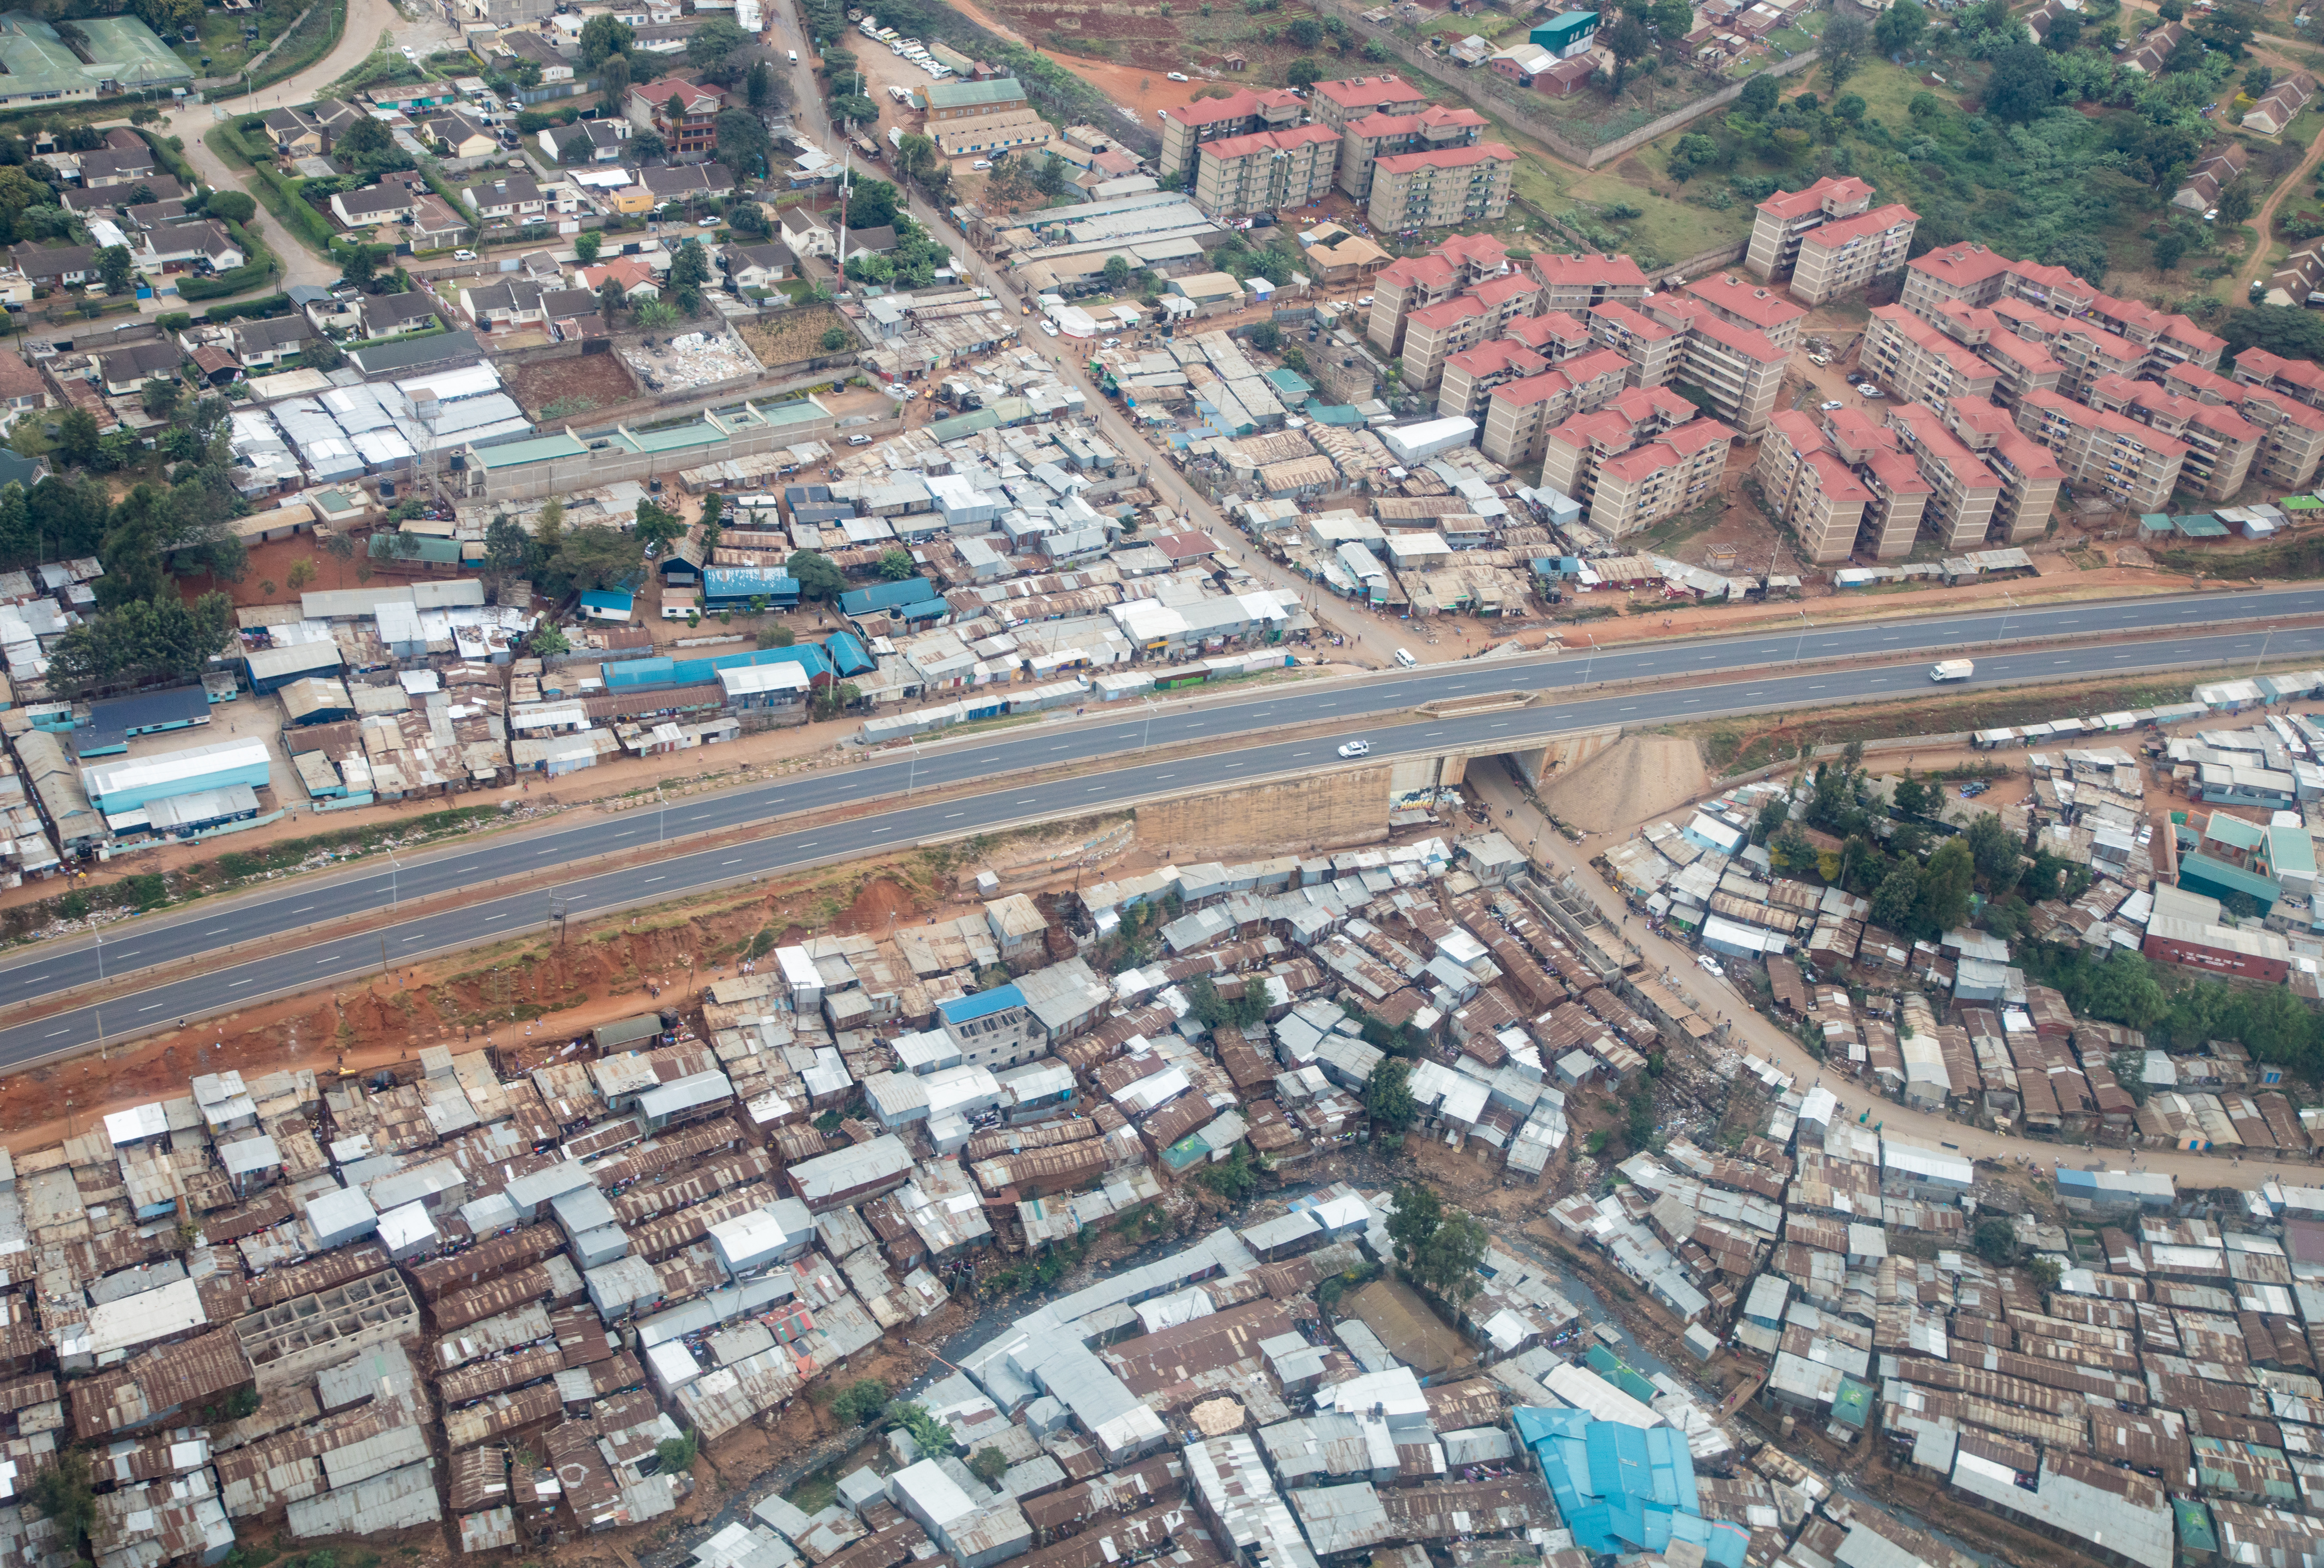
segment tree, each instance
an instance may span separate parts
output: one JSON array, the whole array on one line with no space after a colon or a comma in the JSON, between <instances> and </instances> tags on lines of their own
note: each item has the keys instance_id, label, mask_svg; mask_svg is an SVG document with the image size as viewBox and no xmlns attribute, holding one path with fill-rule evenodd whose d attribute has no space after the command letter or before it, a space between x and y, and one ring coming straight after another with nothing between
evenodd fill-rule
<instances>
[{"instance_id":1,"label":"tree","mask_svg":"<svg viewBox=\"0 0 2324 1568\"><path fill-rule=\"evenodd\" d=\"M1922 873L1918 913L1921 935L1931 936L1960 928L1967 920L1974 880L1974 862L1970 848L1959 838L1950 839L1931 855Z\"/></svg>"},{"instance_id":2,"label":"tree","mask_svg":"<svg viewBox=\"0 0 2324 1568\"><path fill-rule=\"evenodd\" d=\"M1299 16L1286 25L1285 36L1294 47L1303 50L1313 50L1322 41L1323 31L1318 20L1309 16Z\"/></svg>"},{"instance_id":3,"label":"tree","mask_svg":"<svg viewBox=\"0 0 2324 1568\"><path fill-rule=\"evenodd\" d=\"M2223 229L2242 225L2251 216L2255 209L2252 182L2237 179L2227 185L2221 191L2217 203L2217 222Z\"/></svg>"},{"instance_id":4,"label":"tree","mask_svg":"<svg viewBox=\"0 0 2324 1568\"><path fill-rule=\"evenodd\" d=\"M719 159L739 175L746 172L754 176L762 172L770 143L764 123L756 114L739 108L722 109L713 124Z\"/></svg>"},{"instance_id":5,"label":"tree","mask_svg":"<svg viewBox=\"0 0 2324 1568\"><path fill-rule=\"evenodd\" d=\"M560 164L570 165L588 162L593 155L592 143L586 133L576 131L558 145L558 155Z\"/></svg>"},{"instance_id":6,"label":"tree","mask_svg":"<svg viewBox=\"0 0 2324 1568\"><path fill-rule=\"evenodd\" d=\"M1875 43L1884 55L1894 56L1904 54L1915 47L1927 29L1927 12L1916 0L1895 0L1894 4L1881 13L1874 27Z\"/></svg>"},{"instance_id":7,"label":"tree","mask_svg":"<svg viewBox=\"0 0 2324 1568\"><path fill-rule=\"evenodd\" d=\"M2043 38L2043 46L2052 53L2068 53L2080 44L2083 21L2078 13L2065 12L2053 16Z\"/></svg>"},{"instance_id":8,"label":"tree","mask_svg":"<svg viewBox=\"0 0 2324 1568\"><path fill-rule=\"evenodd\" d=\"M2108 257L2103 242L2094 234L2078 233L2061 235L2052 241L2043 254L2046 264L2063 267L2094 284L2101 281L2108 266Z\"/></svg>"},{"instance_id":9,"label":"tree","mask_svg":"<svg viewBox=\"0 0 2324 1568\"><path fill-rule=\"evenodd\" d=\"M120 294L129 291L134 275L134 261L128 248L115 245L103 248L96 253L99 275L107 294Z\"/></svg>"},{"instance_id":10,"label":"tree","mask_svg":"<svg viewBox=\"0 0 2324 1568\"><path fill-rule=\"evenodd\" d=\"M1409 1066L1400 1058L1386 1057L1377 1064L1365 1089L1365 1108L1375 1123L1389 1132L1400 1132L1413 1122L1416 1107L1409 1088Z\"/></svg>"},{"instance_id":11,"label":"tree","mask_svg":"<svg viewBox=\"0 0 2324 1568\"><path fill-rule=\"evenodd\" d=\"M597 292L599 308L609 330L613 327L617 313L624 302L624 296L621 284L612 278L607 278L601 284Z\"/></svg>"},{"instance_id":12,"label":"tree","mask_svg":"<svg viewBox=\"0 0 2324 1568\"><path fill-rule=\"evenodd\" d=\"M734 60L735 53L752 41L733 21L715 16L702 23L688 36L685 51L689 64L710 76L739 69L740 62Z\"/></svg>"},{"instance_id":13,"label":"tree","mask_svg":"<svg viewBox=\"0 0 2324 1568\"><path fill-rule=\"evenodd\" d=\"M378 255L374 248L359 241L349 246L344 261L341 281L352 287L368 289L373 287L377 271Z\"/></svg>"},{"instance_id":14,"label":"tree","mask_svg":"<svg viewBox=\"0 0 2324 1568\"><path fill-rule=\"evenodd\" d=\"M1997 814L1986 812L1974 819L1962 836L1973 857L1977 876L1990 898L2006 897L2015 886L2024 859L2018 842L2008 832Z\"/></svg>"},{"instance_id":15,"label":"tree","mask_svg":"<svg viewBox=\"0 0 2324 1568\"><path fill-rule=\"evenodd\" d=\"M163 591L152 598L129 601L106 610L65 630L55 646L48 680L60 693L77 697L100 690L196 677L222 649L232 622L232 603L225 592L208 592L189 607L179 593Z\"/></svg>"},{"instance_id":16,"label":"tree","mask_svg":"<svg viewBox=\"0 0 2324 1568\"><path fill-rule=\"evenodd\" d=\"M642 560L642 540L606 524L589 524L563 532L546 566L545 576L558 591L609 588L636 580Z\"/></svg>"},{"instance_id":17,"label":"tree","mask_svg":"<svg viewBox=\"0 0 2324 1568\"><path fill-rule=\"evenodd\" d=\"M1870 914L1875 922L1893 931L1904 932L1912 925L1919 899L1919 879L1911 867L1900 866L1890 871L1872 892Z\"/></svg>"},{"instance_id":18,"label":"tree","mask_svg":"<svg viewBox=\"0 0 2324 1568\"><path fill-rule=\"evenodd\" d=\"M1480 1285L1477 1271L1483 1261L1489 1239L1481 1223L1462 1210L1446 1210L1442 1221L1420 1250L1415 1263L1407 1269L1416 1282L1434 1291L1439 1297L1457 1306L1471 1297Z\"/></svg>"},{"instance_id":19,"label":"tree","mask_svg":"<svg viewBox=\"0 0 2324 1568\"><path fill-rule=\"evenodd\" d=\"M989 1485L996 1484L1010 1468L1010 1463L1005 1453L998 1448L989 1446L974 1451L968 1463L969 1471L979 1480Z\"/></svg>"},{"instance_id":20,"label":"tree","mask_svg":"<svg viewBox=\"0 0 2324 1568\"><path fill-rule=\"evenodd\" d=\"M628 90L633 81L629 55L616 52L608 56L595 69L595 76L600 93L600 105L608 115L625 115Z\"/></svg>"},{"instance_id":21,"label":"tree","mask_svg":"<svg viewBox=\"0 0 2324 1568\"><path fill-rule=\"evenodd\" d=\"M1641 19L1648 23L1665 43L1681 39L1692 30L1693 12L1689 0L1655 0L1640 11Z\"/></svg>"},{"instance_id":22,"label":"tree","mask_svg":"<svg viewBox=\"0 0 2324 1568\"><path fill-rule=\"evenodd\" d=\"M888 1386L881 1379L866 1377L853 1381L834 1397L830 1405L831 1413L844 1426L853 1426L868 1421L880 1415L887 1403L889 1393Z\"/></svg>"},{"instance_id":23,"label":"tree","mask_svg":"<svg viewBox=\"0 0 2324 1568\"><path fill-rule=\"evenodd\" d=\"M1409 1270L1423 1252L1444 1219L1444 1207L1434 1190L1415 1182L1400 1183L1394 1195L1394 1210L1387 1224L1398 1261Z\"/></svg>"},{"instance_id":24,"label":"tree","mask_svg":"<svg viewBox=\"0 0 2324 1568\"><path fill-rule=\"evenodd\" d=\"M661 1440L656 1446L657 1469L660 1473L678 1474L690 1472L698 1450L699 1439L697 1432L690 1430L679 1437Z\"/></svg>"},{"instance_id":25,"label":"tree","mask_svg":"<svg viewBox=\"0 0 2324 1568\"><path fill-rule=\"evenodd\" d=\"M1376 38L1367 41L1362 51L1362 58L1370 63L1384 63L1391 58L1390 51L1381 41Z\"/></svg>"},{"instance_id":26,"label":"tree","mask_svg":"<svg viewBox=\"0 0 2324 1568\"><path fill-rule=\"evenodd\" d=\"M2016 1261L2019 1246L2015 1227L2008 1219L1996 1216L1979 1221L1973 1233L1973 1244L1978 1255L1997 1268L2009 1267Z\"/></svg>"},{"instance_id":27,"label":"tree","mask_svg":"<svg viewBox=\"0 0 2324 1568\"><path fill-rule=\"evenodd\" d=\"M688 529L680 514L650 500L639 502L634 513L635 533L642 544L658 555L665 552L669 545L685 536Z\"/></svg>"},{"instance_id":28,"label":"tree","mask_svg":"<svg viewBox=\"0 0 2324 1568\"><path fill-rule=\"evenodd\" d=\"M768 60L761 60L752 64L745 78L745 99L751 112L762 117L781 108L782 97L773 69Z\"/></svg>"},{"instance_id":29,"label":"tree","mask_svg":"<svg viewBox=\"0 0 2324 1568\"><path fill-rule=\"evenodd\" d=\"M177 408L182 398L184 389L181 382L174 378L156 376L144 383L141 390L141 402L146 413L158 419L167 420Z\"/></svg>"},{"instance_id":30,"label":"tree","mask_svg":"<svg viewBox=\"0 0 2324 1568\"><path fill-rule=\"evenodd\" d=\"M649 162L658 161L667 157L667 144L660 133L649 130L639 130L629 138L632 153L640 160Z\"/></svg>"},{"instance_id":31,"label":"tree","mask_svg":"<svg viewBox=\"0 0 2324 1568\"><path fill-rule=\"evenodd\" d=\"M2225 0L2195 23L2192 32L2202 43L2235 60L2244 58L2262 20L2256 8L2236 0Z\"/></svg>"},{"instance_id":32,"label":"tree","mask_svg":"<svg viewBox=\"0 0 2324 1568\"><path fill-rule=\"evenodd\" d=\"M1789 821L1790 802L1787 796L1775 794L1763 801L1755 816L1754 833L1755 841L1764 844L1770 842Z\"/></svg>"},{"instance_id":33,"label":"tree","mask_svg":"<svg viewBox=\"0 0 2324 1568\"><path fill-rule=\"evenodd\" d=\"M908 551L900 547L892 547L883 551L878 562L878 572L883 581L895 582L913 577L916 573L916 565Z\"/></svg>"},{"instance_id":34,"label":"tree","mask_svg":"<svg viewBox=\"0 0 2324 1568\"><path fill-rule=\"evenodd\" d=\"M586 68L594 71L610 54L627 55L634 46L634 33L631 28L611 14L600 14L592 17L583 25L578 42L581 62Z\"/></svg>"},{"instance_id":35,"label":"tree","mask_svg":"<svg viewBox=\"0 0 2324 1568\"><path fill-rule=\"evenodd\" d=\"M854 229L872 228L894 225L901 207L900 194L892 183L876 179L857 179L848 203L848 226Z\"/></svg>"},{"instance_id":36,"label":"tree","mask_svg":"<svg viewBox=\"0 0 2324 1568\"><path fill-rule=\"evenodd\" d=\"M2165 273L2174 271L2191 245L2191 241L2174 225L2156 237L2153 243L2153 256L2157 270Z\"/></svg>"},{"instance_id":37,"label":"tree","mask_svg":"<svg viewBox=\"0 0 2324 1568\"><path fill-rule=\"evenodd\" d=\"M1820 43L1825 78L1834 91L1851 75L1873 43L1871 27L1858 13L1847 7L1835 8Z\"/></svg>"},{"instance_id":38,"label":"tree","mask_svg":"<svg viewBox=\"0 0 2324 1568\"><path fill-rule=\"evenodd\" d=\"M576 236L574 245L576 261L585 267L595 263L600 253L602 243L601 234L595 231L585 231Z\"/></svg>"},{"instance_id":39,"label":"tree","mask_svg":"<svg viewBox=\"0 0 2324 1568\"><path fill-rule=\"evenodd\" d=\"M862 696L860 688L853 683L843 682L835 684L827 683L816 688L810 706L812 717L818 721L828 720L858 702Z\"/></svg>"},{"instance_id":40,"label":"tree","mask_svg":"<svg viewBox=\"0 0 2324 1568\"><path fill-rule=\"evenodd\" d=\"M2049 55L2033 45L2019 43L2006 47L1995 55L1986 87L1985 109L1987 114L2006 123L2025 124L2048 111L2054 101L2058 80L2056 68Z\"/></svg>"},{"instance_id":41,"label":"tree","mask_svg":"<svg viewBox=\"0 0 2324 1568\"><path fill-rule=\"evenodd\" d=\"M221 190L211 193L205 200L204 208L210 215L226 222L247 224L254 215L256 205L254 198L244 191Z\"/></svg>"},{"instance_id":42,"label":"tree","mask_svg":"<svg viewBox=\"0 0 2324 1568\"><path fill-rule=\"evenodd\" d=\"M1618 96L1622 91L1629 63L1650 53L1653 47L1653 39L1644 25L1634 16L1626 14L1609 27L1601 28L1596 41L1614 57L1616 66L1609 83L1609 96Z\"/></svg>"},{"instance_id":43,"label":"tree","mask_svg":"<svg viewBox=\"0 0 2324 1568\"><path fill-rule=\"evenodd\" d=\"M1315 60L1305 56L1293 60L1286 69L1286 80L1292 87L1304 89L1311 87L1324 75L1323 69Z\"/></svg>"},{"instance_id":44,"label":"tree","mask_svg":"<svg viewBox=\"0 0 2324 1568\"><path fill-rule=\"evenodd\" d=\"M68 1447L58 1450L52 1463L38 1474L30 1490L30 1499L42 1516L54 1525L58 1546L69 1559L95 1555L88 1550L97 1513L87 1450Z\"/></svg>"},{"instance_id":45,"label":"tree","mask_svg":"<svg viewBox=\"0 0 2324 1568\"><path fill-rule=\"evenodd\" d=\"M2157 12L2159 18L2165 23L2182 21L2184 14L2183 0L2161 0Z\"/></svg>"},{"instance_id":46,"label":"tree","mask_svg":"<svg viewBox=\"0 0 2324 1568\"><path fill-rule=\"evenodd\" d=\"M385 125L380 121L366 115L359 115L335 140L332 150L337 155L356 161L368 155L393 151L392 140Z\"/></svg>"},{"instance_id":47,"label":"tree","mask_svg":"<svg viewBox=\"0 0 2324 1568\"><path fill-rule=\"evenodd\" d=\"M55 453L68 466L87 467L94 463L98 454L100 433L92 415L78 407L68 410L60 420Z\"/></svg>"},{"instance_id":48,"label":"tree","mask_svg":"<svg viewBox=\"0 0 2324 1568\"><path fill-rule=\"evenodd\" d=\"M830 601L846 591L845 581L838 567L826 556L816 551L799 550L791 553L785 561L785 572L800 584L800 595L803 600Z\"/></svg>"},{"instance_id":49,"label":"tree","mask_svg":"<svg viewBox=\"0 0 2324 1568\"><path fill-rule=\"evenodd\" d=\"M1739 110L1752 119L1765 120L1774 112L1779 96L1779 85L1775 78L1761 73L1748 79L1737 100ZM1897 0L1902 5L1906 0Z\"/></svg>"},{"instance_id":50,"label":"tree","mask_svg":"<svg viewBox=\"0 0 2324 1568\"><path fill-rule=\"evenodd\" d=\"M1109 293L1119 293L1129 281L1132 270L1130 261L1122 255L1115 254L1108 258L1102 273L1103 286Z\"/></svg>"},{"instance_id":51,"label":"tree","mask_svg":"<svg viewBox=\"0 0 2324 1568\"><path fill-rule=\"evenodd\" d=\"M911 1438L924 1457L934 1459L951 1453L955 1446L949 1428L936 1419L922 1404L914 1401L896 1400L888 1406L885 1414L890 1423L902 1428Z\"/></svg>"},{"instance_id":52,"label":"tree","mask_svg":"<svg viewBox=\"0 0 2324 1568\"><path fill-rule=\"evenodd\" d=\"M847 348L852 339L850 332L844 326L835 325L825 330L820 340L821 349L827 353L839 353Z\"/></svg>"},{"instance_id":53,"label":"tree","mask_svg":"<svg viewBox=\"0 0 2324 1568\"><path fill-rule=\"evenodd\" d=\"M519 524L505 516L496 516L488 526L484 536L484 573L487 577L498 580L512 579L529 570L532 542ZM335 536L333 543L344 536Z\"/></svg>"}]
</instances>

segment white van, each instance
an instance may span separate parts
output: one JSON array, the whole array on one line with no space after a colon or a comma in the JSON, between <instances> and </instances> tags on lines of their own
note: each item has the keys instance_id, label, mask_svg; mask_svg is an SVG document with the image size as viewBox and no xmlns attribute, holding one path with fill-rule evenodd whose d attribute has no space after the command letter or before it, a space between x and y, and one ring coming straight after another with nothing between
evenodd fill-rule
<instances>
[{"instance_id":1,"label":"white van","mask_svg":"<svg viewBox=\"0 0 2324 1568\"><path fill-rule=\"evenodd\" d=\"M1403 647L1397 647L1393 650L1392 657L1397 665L1407 668L1415 667L1419 662L1414 655Z\"/></svg>"},{"instance_id":2,"label":"white van","mask_svg":"<svg viewBox=\"0 0 2324 1568\"><path fill-rule=\"evenodd\" d=\"M797 65L798 59L796 49L788 50L788 62L793 65Z\"/></svg>"}]
</instances>

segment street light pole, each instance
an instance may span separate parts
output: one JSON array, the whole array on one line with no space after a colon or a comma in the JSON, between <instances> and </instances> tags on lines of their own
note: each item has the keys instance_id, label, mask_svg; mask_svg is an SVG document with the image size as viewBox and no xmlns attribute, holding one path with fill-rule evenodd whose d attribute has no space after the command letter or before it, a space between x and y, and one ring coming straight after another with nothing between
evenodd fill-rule
<instances>
[{"instance_id":1,"label":"street light pole","mask_svg":"<svg viewBox=\"0 0 2324 1568\"><path fill-rule=\"evenodd\" d=\"M1595 652L1594 633L1584 632L1590 646L1590 652L1585 663L1585 685L1591 683L1591 673L1594 668L1594 656Z\"/></svg>"},{"instance_id":2,"label":"street light pole","mask_svg":"<svg viewBox=\"0 0 2324 1568\"><path fill-rule=\"evenodd\" d=\"M391 864L391 886L392 915L400 911L400 866L391 848L387 852Z\"/></svg>"},{"instance_id":3,"label":"street light pole","mask_svg":"<svg viewBox=\"0 0 2324 1568\"><path fill-rule=\"evenodd\" d=\"M908 741L910 747L910 759L908 770L908 800L911 795L916 782L917 762L917 738Z\"/></svg>"},{"instance_id":4,"label":"street light pole","mask_svg":"<svg viewBox=\"0 0 2324 1568\"><path fill-rule=\"evenodd\" d=\"M2267 648L2272 641L2273 628L2271 625L2264 639L2262 650L2255 661L2252 674L2256 675L2266 656Z\"/></svg>"},{"instance_id":5,"label":"street light pole","mask_svg":"<svg viewBox=\"0 0 2324 1568\"><path fill-rule=\"evenodd\" d=\"M1794 663L1802 662L1803 658L1804 632L1811 628L1812 623L1805 610L1802 609L1799 612L1803 621L1803 628L1795 646Z\"/></svg>"}]
</instances>

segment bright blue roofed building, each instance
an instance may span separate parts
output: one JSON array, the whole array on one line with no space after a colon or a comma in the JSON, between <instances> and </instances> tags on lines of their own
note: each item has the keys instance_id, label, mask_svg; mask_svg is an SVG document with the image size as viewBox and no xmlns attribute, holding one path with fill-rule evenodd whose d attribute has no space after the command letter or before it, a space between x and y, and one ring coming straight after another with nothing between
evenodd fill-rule
<instances>
[{"instance_id":1,"label":"bright blue roofed building","mask_svg":"<svg viewBox=\"0 0 2324 1568\"><path fill-rule=\"evenodd\" d=\"M784 609L797 606L800 594L798 581L779 567L746 567L714 566L706 568L702 574L705 612L752 609L753 600L763 600L769 608Z\"/></svg>"},{"instance_id":2,"label":"bright blue roofed building","mask_svg":"<svg viewBox=\"0 0 2324 1568\"><path fill-rule=\"evenodd\" d=\"M941 597L936 584L927 579L915 576L897 581L881 582L845 592L839 598L838 604L842 613L852 618L899 609Z\"/></svg>"},{"instance_id":3,"label":"bright blue roofed building","mask_svg":"<svg viewBox=\"0 0 2324 1568\"><path fill-rule=\"evenodd\" d=\"M844 679L877 670L876 663L860 639L851 633L838 632L825 638L823 646L825 654L838 676Z\"/></svg>"},{"instance_id":4,"label":"bright blue roofed building","mask_svg":"<svg viewBox=\"0 0 2324 1568\"><path fill-rule=\"evenodd\" d=\"M1742 1568L1748 1533L1734 1524L1703 1519L1692 1458L1683 1434L1665 1426L1646 1428L1596 1418L1582 1408L1521 1408L1515 1413L1517 1435L1536 1461L1577 1545L1597 1556L1664 1551L1675 1540L1702 1547L1705 1561L1723 1568Z\"/></svg>"},{"instance_id":5,"label":"bright blue roofed building","mask_svg":"<svg viewBox=\"0 0 2324 1568\"><path fill-rule=\"evenodd\" d=\"M634 595L630 590L586 590L579 596L579 610L586 619L627 624L632 620L634 610Z\"/></svg>"},{"instance_id":6,"label":"bright blue roofed building","mask_svg":"<svg viewBox=\"0 0 2324 1568\"><path fill-rule=\"evenodd\" d=\"M1026 1004L1024 996L1019 986L1013 983L938 1003L936 1011L945 1023L955 1026L966 1024Z\"/></svg>"}]
</instances>

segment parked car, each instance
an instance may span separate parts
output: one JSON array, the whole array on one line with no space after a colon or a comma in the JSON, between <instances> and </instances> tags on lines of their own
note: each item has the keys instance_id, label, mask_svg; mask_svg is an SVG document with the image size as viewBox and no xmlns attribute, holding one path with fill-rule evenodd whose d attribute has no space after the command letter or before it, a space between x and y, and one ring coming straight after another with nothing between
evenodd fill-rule
<instances>
[{"instance_id":1,"label":"parked car","mask_svg":"<svg viewBox=\"0 0 2324 1568\"><path fill-rule=\"evenodd\" d=\"M1169 72L1167 78L1174 82L1185 83L1191 80L1186 74L1179 72Z\"/></svg>"},{"instance_id":2,"label":"parked car","mask_svg":"<svg viewBox=\"0 0 2324 1568\"><path fill-rule=\"evenodd\" d=\"M848 436L848 443L851 446L864 445L871 444L872 437L867 435L859 434Z\"/></svg>"},{"instance_id":3,"label":"parked car","mask_svg":"<svg viewBox=\"0 0 2324 1568\"><path fill-rule=\"evenodd\" d=\"M455 251L453 259L456 261L475 261L478 260L477 252L472 250L461 249Z\"/></svg>"},{"instance_id":4,"label":"parked car","mask_svg":"<svg viewBox=\"0 0 2324 1568\"><path fill-rule=\"evenodd\" d=\"M1056 327L1053 322L1045 319L1040 322L1041 330L1052 338L1058 335Z\"/></svg>"},{"instance_id":5,"label":"parked car","mask_svg":"<svg viewBox=\"0 0 2324 1568\"><path fill-rule=\"evenodd\" d=\"M1885 392L1877 387L1868 383L1859 385L1859 395L1868 399L1877 399L1885 398Z\"/></svg>"},{"instance_id":6,"label":"parked car","mask_svg":"<svg viewBox=\"0 0 2324 1568\"><path fill-rule=\"evenodd\" d=\"M988 170L993 166L990 160L976 160L972 164L972 169L978 171Z\"/></svg>"},{"instance_id":7,"label":"parked car","mask_svg":"<svg viewBox=\"0 0 2324 1568\"><path fill-rule=\"evenodd\" d=\"M1961 786L1960 792L1960 799L1973 799L1987 792L1989 784L1984 782L1973 782Z\"/></svg>"},{"instance_id":8,"label":"parked car","mask_svg":"<svg viewBox=\"0 0 2324 1568\"><path fill-rule=\"evenodd\" d=\"M1838 400L1826 400L1818 405L1822 411L1830 411L1843 408L1844 404Z\"/></svg>"},{"instance_id":9,"label":"parked car","mask_svg":"<svg viewBox=\"0 0 2324 1568\"><path fill-rule=\"evenodd\" d=\"M1709 953L1698 954L1697 961L1698 967L1712 976L1723 977L1723 969L1719 961Z\"/></svg>"}]
</instances>

